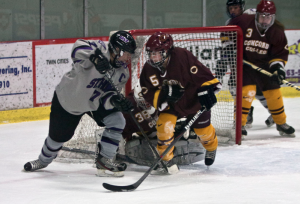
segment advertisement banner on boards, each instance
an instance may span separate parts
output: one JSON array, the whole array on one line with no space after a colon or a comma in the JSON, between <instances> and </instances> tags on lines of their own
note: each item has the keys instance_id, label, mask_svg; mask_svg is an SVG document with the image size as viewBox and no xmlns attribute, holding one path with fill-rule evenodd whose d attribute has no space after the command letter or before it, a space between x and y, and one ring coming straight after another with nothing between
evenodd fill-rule
<instances>
[{"instance_id":1,"label":"advertisement banner on boards","mask_svg":"<svg viewBox=\"0 0 300 204\"><path fill-rule=\"evenodd\" d=\"M32 57L32 42L18 42L14 43L6 43L0 44L0 110L8 110L29 108L33 108L33 80Z\"/></svg>"},{"instance_id":2,"label":"advertisement banner on boards","mask_svg":"<svg viewBox=\"0 0 300 204\"><path fill-rule=\"evenodd\" d=\"M289 52L288 62L285 67L286 73L286 79L291 83L300 83L300 30L286 30L285 33L287 37L288 40Z\"/></svg>"}]
</instances>

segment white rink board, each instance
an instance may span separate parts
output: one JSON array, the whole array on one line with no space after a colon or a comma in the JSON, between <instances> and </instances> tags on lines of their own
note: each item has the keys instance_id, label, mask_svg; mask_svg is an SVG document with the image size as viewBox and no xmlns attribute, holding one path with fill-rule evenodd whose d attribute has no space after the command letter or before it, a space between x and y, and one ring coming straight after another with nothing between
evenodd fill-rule
<instances>
[{"instance_id":1,"label":"white rink board","mask_svg":"<svg viewBox=\"0 0 300 204\"><path fill-rule=\"evenodd\" d=\"M288 62L285 67L286 72L286 76L287 80L291 83L300 83L300 30L287 30L288 31L285 31L286 36L287 36L289 48L290 54L289 52Z\"/></svg>"},{"instance_id":2,"label":"white rink board","mask_svg":"<svg viewBox=\"0 0 300 204\"><path fill-rule=\"evenodd\" d=\"M33 89L32 54L32 42L18 42L16 43L10 43L0 44L0 110L9 110L16 109L33 108Z\"/></svg>"},{"instance_id":3,"label":"white rink board","mask_svg":"<svg viewBox=\"0 0 300 204\"><path fill-rule=\"evenodd\" d=\"M42 45L38 45L35 47L36 53L36 103L38 104L43 103L47 103L51 102L56 85L59 83L63 75L67 72L71 70L72 66L71 51L74 43L69 43L67 44L62 44Z\"/></svg>"}]
</instances>

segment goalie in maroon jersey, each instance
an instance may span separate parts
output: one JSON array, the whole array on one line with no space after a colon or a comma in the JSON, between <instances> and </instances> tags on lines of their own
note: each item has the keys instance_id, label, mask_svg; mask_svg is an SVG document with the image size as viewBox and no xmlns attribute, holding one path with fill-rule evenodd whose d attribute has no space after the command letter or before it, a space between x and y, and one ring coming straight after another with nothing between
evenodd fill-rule
<instances>
[{"instance_id":1,"label":"goalie in maroon jersey","mask_svg":"<svg viewBox=\"0 0 300 204\"><path fill-rule=\"evenodd\" d=\"M221 89L222 85L212 74L209 69L199 62L197 58L190 52L183 48L173 47L173 40L171 35L160 32L155 32L148 40L146 44L146 50L148 59L142 70L140 81L142 89L142 93L146 101L150 103L159 111L159 115L156 126L157 132L157 148L160 154L163 152L174 139L174 129L177 118L193 116L203 106L207 109L195 122L192 127L200 139L202 144L206 150L205 161L206 166L212 165L215 159L216 151L218 144L216 133L214 128L210 122L211 114L210 110L217 102L215 94ZM173 147L167 155L163 159L169 168L169 174L178 172L178 166L172 161L173 157ZM162 167L157 170L160 171Z\"/></svg>"},{"instance_id":2,"label":"goalie in maroon jersey","mask_svg":"<svg viewBox=\"0 0 300 204\"><path fill-rule=\"evenodd\" d=\"M119 154L117 155L116 159L120 161L124 161L124 157L127 162L136 164L141 165L151 166L155 157L153 153L149 143L143 136L131 115L124 112L123 114L126 121L126 124L122 134L124 139L126 142L124 152L120 152L121 154L125 153L125 157ZM158 112L150 103L146 102L142 95L142 90L139 83L137 83L134 88L126 97L133 105L134 109L132 111L133 116L134 114L135 119L153 144L154 147L157 139L156 136L156 122L158 118ZM194 132L186 131L186 132L181 140L175 144L174 156L173 160L175 164L180 165L187 165L203 160L205 151L202 145L196 137ZM180 131L186 122L185 118L179 118L176 123L175 131Z\"/></svg>"},{"instance_id":3,"label":"goalie in maroon jersey","mask_svg":"<svg viewBox=\"0 0 300 204\"><path fill-rule=\"evenodd\" d=\"M287 39L284 32L284 26L275 19L276 8L274 2L267 0L261 0L257 7L256 15L250 15L244 14L232 19L228 25L239 25L243 31L244 39L244 52L243 56L244 60L248 61L261 68L274 74L271 78L256 71L244 63L243 69L242 108L243 108L242 115L242 134L247 136L247 132L244 127L246 124L247 116L256 92L256 85L262 90L263 94L266 99L268 108L272 116L277 128L281 135L287 135L294 136L295 129L286 123L286 115L284 109L282 96L280 90L280 86L285 78L285 72L284 67L287 62L289 52L288 50Z\"/></svg>"}]
</instances>

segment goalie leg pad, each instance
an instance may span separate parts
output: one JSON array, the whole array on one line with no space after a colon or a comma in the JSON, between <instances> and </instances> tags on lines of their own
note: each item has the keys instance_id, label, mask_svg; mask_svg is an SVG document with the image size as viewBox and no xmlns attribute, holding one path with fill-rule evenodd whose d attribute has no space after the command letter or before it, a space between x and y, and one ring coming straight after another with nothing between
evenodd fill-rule
<instances>
[{"instance_id":1,"label":"goalie leg pad","mask_svg":"<svg viewBox=\"0 0 300 204\"><path fill-rule=\"evenodd\" d=\"M196 162L201 161L204 159L205 150L202 145L202 144L193 140L179 140L175 145L175 147L173 153L174 157L173 158L175 164L180 165L188 165ZM149 146L148 142L144 139L135 139L126 143L125 149L125 153L127 157L129 157L133 164L134 163L135 163L139 165L150 166L152 165L155 158ZM151 139L151 143L155 144L156 143L156 139Z\"/></svg>"}]
</instances>

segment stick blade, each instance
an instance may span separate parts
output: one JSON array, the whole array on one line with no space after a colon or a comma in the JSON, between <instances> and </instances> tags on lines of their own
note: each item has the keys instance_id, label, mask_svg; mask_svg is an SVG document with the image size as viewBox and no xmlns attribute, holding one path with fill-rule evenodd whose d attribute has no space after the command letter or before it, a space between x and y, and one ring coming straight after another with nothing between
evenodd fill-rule
<instances>
[{"instance_id":1,"label":"stick blade","mask_svg":"<svg viewBox=\"0 0 300 204\"><path fill-rule=\"evenodd\" d=\"M123 186L117 186L106 183L103 183L103 187L108 190L115 192L123 192L134 191L137 187L133 185Z\"/></svg>"}]
</instances>

